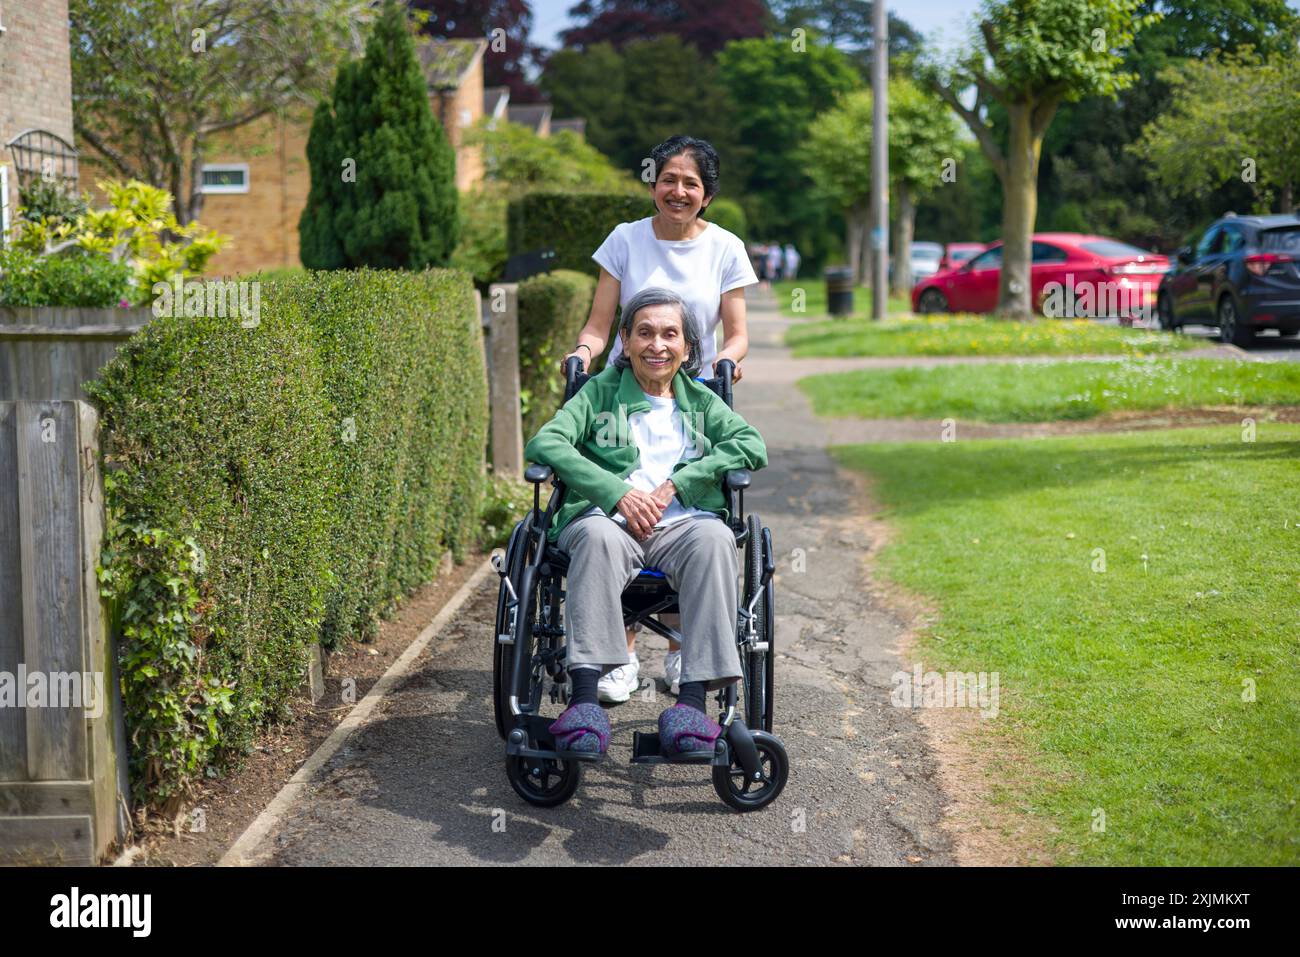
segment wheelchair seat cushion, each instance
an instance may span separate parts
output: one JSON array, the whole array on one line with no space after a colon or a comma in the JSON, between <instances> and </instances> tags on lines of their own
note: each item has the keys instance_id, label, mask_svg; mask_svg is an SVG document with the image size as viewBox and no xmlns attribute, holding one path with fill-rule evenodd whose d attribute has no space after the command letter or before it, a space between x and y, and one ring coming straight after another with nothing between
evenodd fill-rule
<instances>
[{"instance_id":1,"label":"wheelchair seat cushion","mask_svg":"<svg viewBox=\"0 0 1300 957\"><path fill-rule=\"evenodd\" d=\"M667 756L703 750L712 751L721 732L721 727L702 712L688 705L679 703L661 712L658 722L661 752Z\"/></svg>"},{"instance_id":2,"label":"wheelchair seat cushion","mask_svg":"<svg viewBox=\"0 0 1300 957\"><path fill-rule=\"evenodd\" d=\"M610 723L604 709L598 704L571 704L548 729L556 738L557 750L605 754L610 733Z\"/></svg>"}]
</instances>

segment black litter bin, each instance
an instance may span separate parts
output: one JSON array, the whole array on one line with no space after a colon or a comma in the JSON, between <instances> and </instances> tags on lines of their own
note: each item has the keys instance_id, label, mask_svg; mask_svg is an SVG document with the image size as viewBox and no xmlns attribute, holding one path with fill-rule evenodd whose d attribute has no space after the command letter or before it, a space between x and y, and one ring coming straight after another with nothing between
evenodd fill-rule
<instances>
[{"instance_id":1,"label":"black litter bin","mask_svg":"<svg viewBox=\"0 0 1300 957\"><path fill-rule=\"evenodd\" d=\"M824 272L826 287L828 310L832 316L845 316L851 314L854 308L854 295L853 272L850 267L829 267Z\"/></svg>"}]
</instances>

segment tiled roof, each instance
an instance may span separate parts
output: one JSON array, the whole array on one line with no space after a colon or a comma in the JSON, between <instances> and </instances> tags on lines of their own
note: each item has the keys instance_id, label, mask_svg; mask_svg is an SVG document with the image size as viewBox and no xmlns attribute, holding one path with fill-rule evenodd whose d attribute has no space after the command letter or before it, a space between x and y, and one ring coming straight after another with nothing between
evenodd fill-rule
<instances>
[{"instance_id":1,"label":"tiled roof","mask_svg":"<svg viewBox=\"0 0 1300 957\"><path fill-rule=\"evenodd\" d=\"M549 119L552 108L549 104L537 104L535 105L512 105L508 107L508 120L529 127L535 131L539 130L543 124Z\"/></svg>"},{"instance_id":2,"label":"tiled roof","mask_svg":"<svg viewBox=\"0 0 1300 957\"><path fill-rule=\"evenodd\" d=\"M503 86L485 87L483 110L485 116L494 116L497 110L507 104L509 100L509 86Z\"/></svg>"},{"instance_id":3,"label":"tiled roof","mask_svg":"<svg viewBox=\"0 0 1300 957\"><path fill-rule=\"evenodd\" d=\"M440 89L460 87L466 72L487 47L487 39L470 39L426 40L417 44L417 56L429 87Z\"/></svg>"}]
</instances>

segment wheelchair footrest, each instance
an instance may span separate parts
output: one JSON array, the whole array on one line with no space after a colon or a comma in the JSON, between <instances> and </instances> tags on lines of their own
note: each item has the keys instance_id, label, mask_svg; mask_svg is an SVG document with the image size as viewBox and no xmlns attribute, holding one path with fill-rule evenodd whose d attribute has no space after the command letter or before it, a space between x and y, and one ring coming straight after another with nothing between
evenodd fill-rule
<instances>
[{"instance_id":1,"label":"wheelchair footrest","mask_svg":"<svg viewBox=\"0 0 1300 957\"><path fill-rule=\"evenodd\" d=\"M727 754L727 746L724 740L719 739L718 747L712 751L700 751L677 755L664 755L661 750L660 735L656 732L633 732L633 756L630 763L639 764L702 764L706 765L719 764L729 765Z\"/></svg>"},{"instance_id":2,"label":"wheelchair footrest","mask_svg":"<svg viewBox=\"0 0 1300 957\"><path fill-rule=\"evenodd\" d=\"M557 749L554 736L549 732L548 727L554 719L533 715L524 715L522 723L510 731L507 737L506 752L508 756L522 756L543 759L572 760L596 762L606 759L606 754L563 750Z\"/></svg>"}]
</instances>

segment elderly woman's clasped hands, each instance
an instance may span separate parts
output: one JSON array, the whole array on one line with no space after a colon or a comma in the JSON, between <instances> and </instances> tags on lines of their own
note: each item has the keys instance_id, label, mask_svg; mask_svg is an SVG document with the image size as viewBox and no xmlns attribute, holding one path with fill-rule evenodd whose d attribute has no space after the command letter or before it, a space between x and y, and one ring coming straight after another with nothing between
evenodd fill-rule
<instances>
[{"instance_id":1,"label":"elderly woman's clasped hands","mask_svg":"<svg viewBox=\"0 0 1300 957\"><path fill-rule=\"evenodd\" d=\"M677 493L674 483L669 479L660 484L654 491L648 493L637 489L630 490L618 503L617 510L626 519L629 530L638 541L644 541L651 533L662 517L664 512L672 503Z\"/></svg>"}]
</instances>

